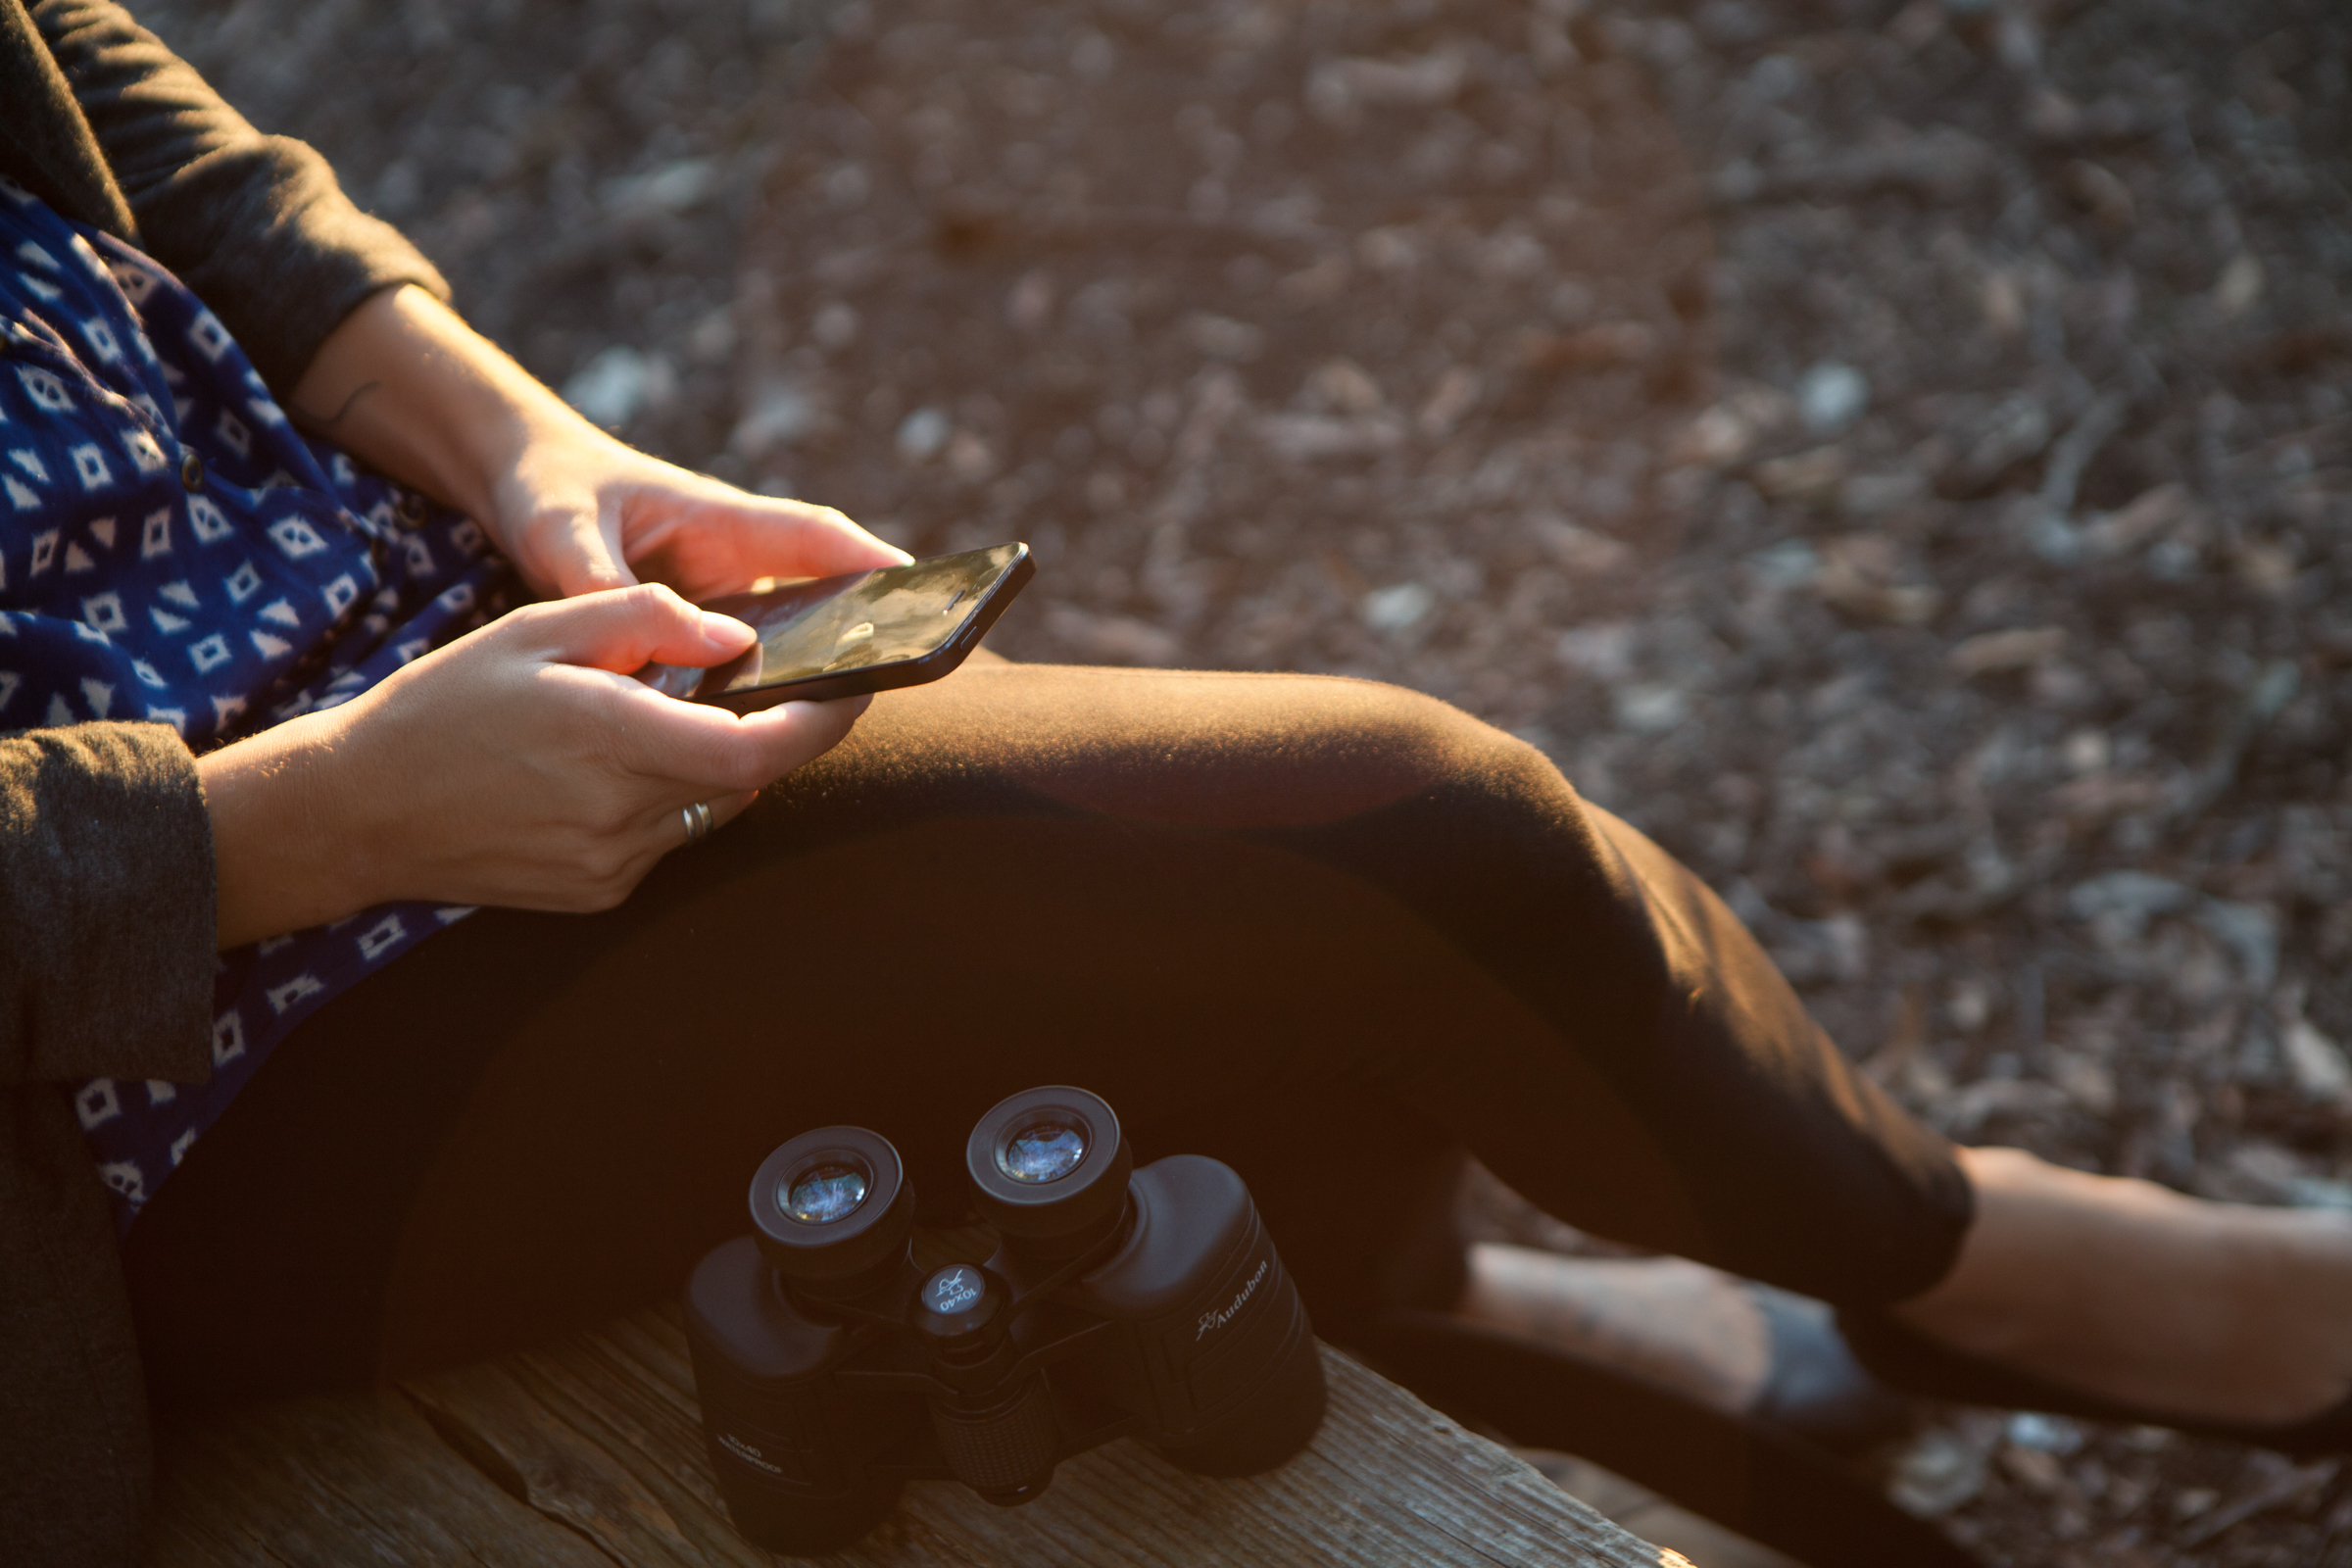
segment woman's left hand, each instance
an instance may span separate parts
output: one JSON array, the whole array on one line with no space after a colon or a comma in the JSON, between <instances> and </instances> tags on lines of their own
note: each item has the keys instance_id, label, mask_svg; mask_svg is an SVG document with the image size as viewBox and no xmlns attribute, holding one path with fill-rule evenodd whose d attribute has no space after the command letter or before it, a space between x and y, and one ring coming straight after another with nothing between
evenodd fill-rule
<instances>
[{"instance_id":1,"label":"woman's left hand","mask_svg":"<svg viewBox=\"0 0 2352 1568\"><path fill-rule=\"evenodd\" d=\"M743 590L760 578L819 576L906 563L908 555L877 539L838 511L798 501L753 495L628 448L564 409L565 420L550 420L496 485L489 521L503 549L535 591L567 596L657 580L697 602Z\"/></svg>"},{"instance_id":2,"label":"woman's left hand","mask_svg":"<svg viewBox=\"0 0 2352 1568\"><path fill-rule=\"evenodd\" d=\"M534 593L561 598L657 580L697 601L741 591L762 577L809 577L906 563L909 558L829 508L753 495L636 451L601 431L432 297L412 286L371 296L328 336L293 393L292 409L305 427L337 442L361 460L484 522Z\"/></svg>"}]
</instances>

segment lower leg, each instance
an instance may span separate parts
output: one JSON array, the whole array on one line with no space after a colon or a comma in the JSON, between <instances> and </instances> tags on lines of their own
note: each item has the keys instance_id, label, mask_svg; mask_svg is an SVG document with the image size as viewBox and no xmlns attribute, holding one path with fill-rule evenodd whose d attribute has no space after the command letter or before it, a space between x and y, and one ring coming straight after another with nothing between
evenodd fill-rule
<instances>
[{"instance_id":1,"label":"lower leg","mask_svg":"<svg viewBox=\"0 0 2352 1568\"><path fill-rule=\"evenodd\" d=\"M1988 1363L2149 1414L2252 1426L2293 1424L2339 1403L2352 1390L2352 1220L2341 1215L2207 1202L2141 1181L2095 1176L2047 1163L2018 1150L1961 1150L1978 1207L1952 1271L1937 1285L1892 1309L1895 1317L1932 1341ZM1682 1259L1599 1260L1480 1246L1456 1310L1465 1317L1649 1377L1717 1409L1752 1408L1774 1372L1764 1316L1737 1278Z\"/></svg>"},{"instance_id":2,"label":"lower leg","mask_svg":"<svg viewBox=\"0 0 2352 1568\"><path fill-rule=\"evenodd\" d=\"M1895 1316L1933 1340L1981 1358L2131 1406L2189 1418L2257 1424L2293 1422L2335 1404L2352 1389L2352 1221L2340 1215L2206 1202L2143 1182L2088 1175L2005 1149L1970 1149L1960 1155L1976 1194L1977 1211L1952 1271L1936 1286L1896 1307Z\"/></svg>"}]
</instances>

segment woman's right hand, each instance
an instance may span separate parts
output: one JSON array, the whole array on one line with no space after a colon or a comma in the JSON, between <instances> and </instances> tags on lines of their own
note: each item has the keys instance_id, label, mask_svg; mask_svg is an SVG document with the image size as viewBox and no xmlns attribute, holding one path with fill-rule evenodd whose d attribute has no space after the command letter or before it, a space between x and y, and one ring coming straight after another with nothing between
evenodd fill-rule
<instances>
[{"instance_id":1,"label":"woman's right hand","mask_svg":"<svg viewBox=\"0 0 2352 1568\"><path fill-rule=\"evenodd\" d=\"M215 836L220 948L337 918L390 899L582 911L616 906L662 855L686 842L682 808L707 801L720 822L746 808L759 788L820 755L845 736L866 702L792 703L748 715L663 697L628 674L650 661L708 666L742 653L754 636L743 623L699 610L662 586L641 586L524 607L418 660L344 706L298 717L198 760Z\"/></svg>"}]
</instances>

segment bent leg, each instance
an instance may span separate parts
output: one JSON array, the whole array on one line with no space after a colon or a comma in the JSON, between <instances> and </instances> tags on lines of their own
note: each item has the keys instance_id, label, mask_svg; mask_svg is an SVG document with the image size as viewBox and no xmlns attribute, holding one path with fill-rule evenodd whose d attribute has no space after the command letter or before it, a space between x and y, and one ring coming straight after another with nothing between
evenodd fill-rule
<instances>
[{"instance_id":1,"label":"bent leg","mask_svg":"<svg viewBox=\"0 0 2352 1568\"><path fill-rule=\"evenodd\" d=\"M1145 1158L1206 1143L1260 1188L1285 1253L1360 1258L1388 1222L1345 1217L1363 1183L1404 1199L1460 1145L1564 1220L1843 1301L1891 1301L1940 1277L1968 1221L1968 1190L1946 1149L1854 1077L1723 906L1638 833L1582 804L1540 755L1428 698L1344 679L989 666L880 699L843 748L780 783L722 835L662 864L623 908L588 918L485 910L332 1003L280 1047L132 1229L126 1254L151 1364L163 1385L212 1394L318 1383L472 1356L671 1291L704 1249L741 1229L748 1172L784 1136L830 1121L869 1124L897 1142L935 1211L959 1200L962 1134L1003 1094L1043 1081L1086 1084L1122 1111Z\"/></svg>"}]
</instances>

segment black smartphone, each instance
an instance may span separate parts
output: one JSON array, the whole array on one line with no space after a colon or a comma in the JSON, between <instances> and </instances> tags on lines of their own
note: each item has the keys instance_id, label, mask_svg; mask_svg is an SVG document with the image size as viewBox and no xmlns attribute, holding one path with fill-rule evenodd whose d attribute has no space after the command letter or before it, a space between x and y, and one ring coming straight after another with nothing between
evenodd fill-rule
<instances>
[{"instance_id":1,"label":"black smartphone","mask_svg":"<svg viewBox=\"0 0 2352 1568\"><path fill-rule=\"evenodd\" d=\"M754 628L759 639L743 656L710 668L655 663L638 670L637 678L669 695L748 712L792 700L821 701L929 682L954 670L974 648L1035 569L1026 544L1012 543L894 566L790 583L769 591L715 600L704 607L739 618Z\"/></svg>"}]
</instances>

